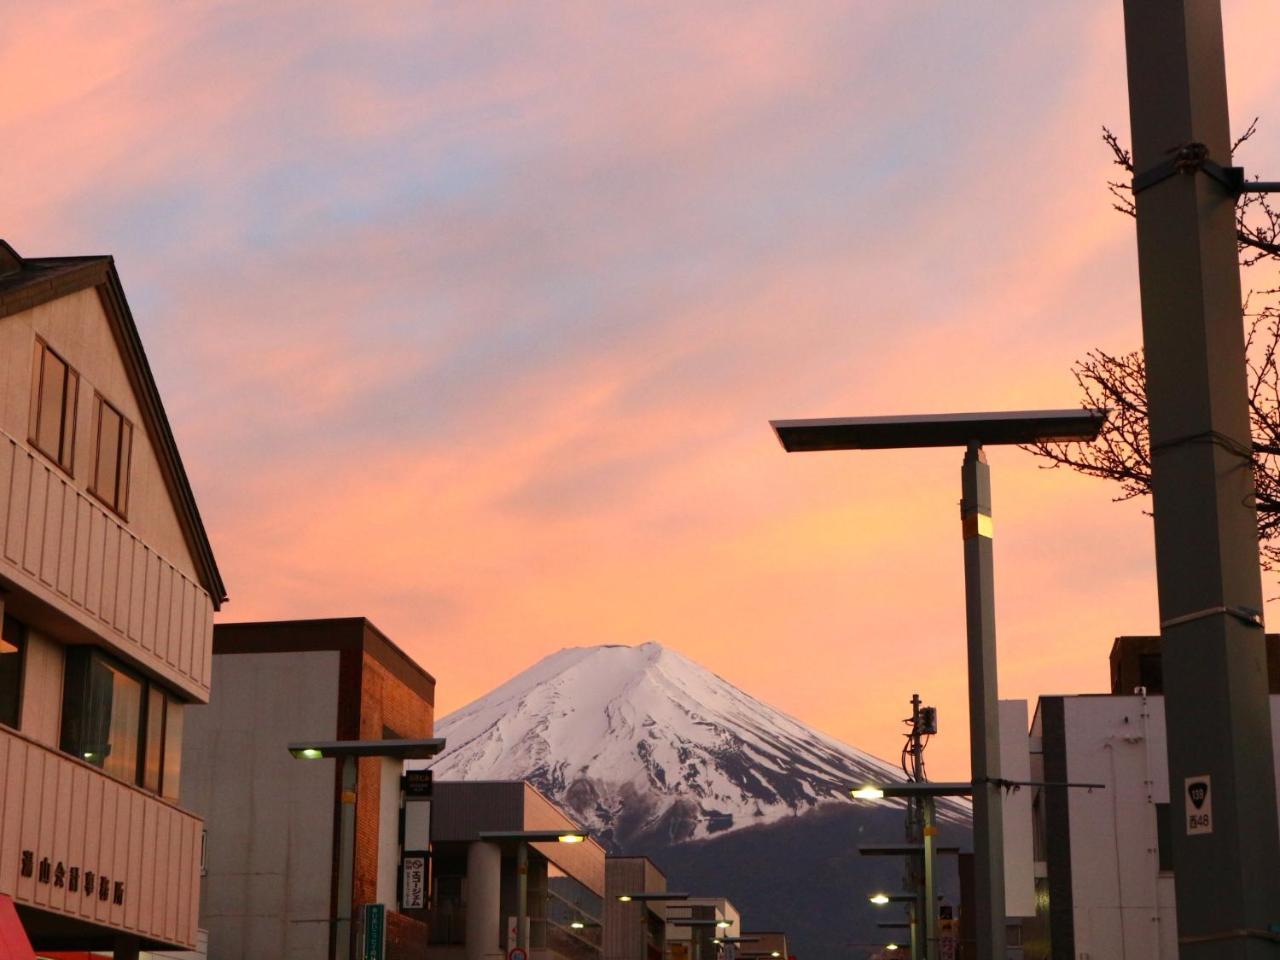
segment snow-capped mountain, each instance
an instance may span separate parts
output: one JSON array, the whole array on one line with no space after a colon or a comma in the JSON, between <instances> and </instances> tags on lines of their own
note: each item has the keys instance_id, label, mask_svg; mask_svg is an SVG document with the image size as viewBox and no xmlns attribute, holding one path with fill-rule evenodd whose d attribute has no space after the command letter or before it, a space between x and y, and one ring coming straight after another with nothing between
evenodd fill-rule
<instances>
[{"instance_id":1,"label":"snow-capped mountain","mask_svg":"<svg viewBox=\"0 0 1280 960\"><path fill-rule=\"evenodd\" d=\"M904 779L900 769L812 729L746 693L687 658L654 642L635 646L570 647L549 656L476 701L438 721L435 733L448 739L448 750L432 764L438 779L527 779L573 814L605 843L621 847L642 836L679 842L792 817L828 803L850 804L847 791L853 783ZM939 813L944 820L967 821L968 807L955 803Z\"/></svg>"}]
</instances>

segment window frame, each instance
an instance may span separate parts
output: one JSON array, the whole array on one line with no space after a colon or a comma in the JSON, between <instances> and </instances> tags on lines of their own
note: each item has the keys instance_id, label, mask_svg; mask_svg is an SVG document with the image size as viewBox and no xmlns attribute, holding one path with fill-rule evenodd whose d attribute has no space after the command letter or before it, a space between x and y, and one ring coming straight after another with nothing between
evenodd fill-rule
<instances>
[{"instance_id":1,"label":"window frame","mask_svg":"<svg viewBox=\"0 0 1280 960\"><path fill-rule=\"evenodd\" d=\"M0 727L21 732L25 690L27 660L29 648L29 629L26 623L11 615L5 614L3 604L0 602L0 636L2 636L4 620L16 624L21 633L18 655L18 678L16 694L16 722L11 727L0 718Z\"/></svg>"},{"instance_id":2,"label":"window frame","mask_svg":"<svg viewBox=\"0 0 1280 960\"><path fill-rule=\"evenodd\" d=\"M45 339L37 335L35 338L32 375L31 402L29 416L28 441L33 448L55 464L69 476L74 477L75 452L78 429L78 402L81 380L80 372L69 363L63 355L51 347ZM50 451L41 444L39 437L41 419L43 412L45 361L49 353L64 366L66 373L62 391L62 407L59 426L59 451ZM68 409L71 413L70 437L66 437L66 420ZM69 398L68 386L74 377L74 387Z\"/></svg>"},{"instance_id":3,"label":"window frame","mask_svg":"<svg viewBox=\"0 0 1280 960\"><path fill-rule=\"evenodd\" d=\"M136 760L132 777L125 779L108 772L105 767L84 759L81 753L67 748L67 742L59 735L59 751L91 765L105 776L135 787L156 798L176 804L181 773L179 764L178 783L171 792L167 792L165 758L170 736L170 710L175 705L181 707L184 701L167 686L148 677L100 647L74 647L77 656L104 661L107 666L138 682L141 686ZM158 740L159 766L157 784L154 788L147 783L147 755L153 691L158 694L162 705L162 718ZM68 688L64 679L61 725L65 734ZM66 669L72 665L68 656Z\"/></svg>"},{"instance_id":4,"label":"window frame","mask_svg":"<svg viewBox=\"0 0 1280 960\"><path fill-rule=\"evenodd\" d=\"M122 519L127 521L133 441L136 426L120 409L95 390L94 424L95 432L92 474L89 491L96 499ZM121 425L116 452L116 475L112 485L114 497L109 497L102 492L99 475L101 463L102 425L104 408L108 408L119 418ZM122 450L127 429L129 441L127 452Z\"/></svg>"}]
</instances>

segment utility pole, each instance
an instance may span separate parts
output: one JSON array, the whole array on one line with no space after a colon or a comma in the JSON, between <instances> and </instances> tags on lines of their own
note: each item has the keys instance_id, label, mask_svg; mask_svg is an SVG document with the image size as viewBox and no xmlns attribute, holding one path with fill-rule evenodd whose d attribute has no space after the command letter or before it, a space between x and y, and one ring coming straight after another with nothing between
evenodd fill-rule
<instances>
[{"instance_id":1,"label":"utility pole","mask_svg":"<svg viewBox=\"0 0 1280 960\"><path fill-rule=\"evenodd\" d=\"M1182 960L1257 960L1280 957L1280 944L1267 928L1280 920L1280 851L1257 538L1235 218L1237 189L1228 175L1230 140L1220 0L1124 0L1137 229L1148 405L1179 947Z\"/></svg>"},{"instance_id":2,"label":"utility pole","mask_svg":"<svg viewBox=\"0 0 1280 960\"><path fill-rule=\"evenodd\" d=\"M908 858L908 885L917 892L916 908L912 913L912 945L914 957L924 956L928 960L938 960L939 940L936 886L936 802L933 797L925 796L909 799L907 839L922 846L922 857L918 860L913 856ZM923 707L918 693L911 696L912 713L905 755L910 758L909 776L915 782L925 782L923 754L926 736L936 733L936 712L931 707ZM918 948L923 940L923 952Z\"/></svg>"}]
</instances>

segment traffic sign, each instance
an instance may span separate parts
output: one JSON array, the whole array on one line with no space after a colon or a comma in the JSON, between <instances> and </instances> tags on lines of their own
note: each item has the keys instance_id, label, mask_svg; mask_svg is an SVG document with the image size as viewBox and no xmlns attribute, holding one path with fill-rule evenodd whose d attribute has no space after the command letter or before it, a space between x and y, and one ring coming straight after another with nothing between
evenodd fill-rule
<instances>
[{"instance_id":1,"label":"traffic sign","mask_svg":"<svg viewBox=\"0 0 1280 960\"><path fill-rule=\"evenodd\" d=\"M526 949L519 947L514 947L507 953L507 960L528 960L528 955Z\"/></svg>"}]
</instances>

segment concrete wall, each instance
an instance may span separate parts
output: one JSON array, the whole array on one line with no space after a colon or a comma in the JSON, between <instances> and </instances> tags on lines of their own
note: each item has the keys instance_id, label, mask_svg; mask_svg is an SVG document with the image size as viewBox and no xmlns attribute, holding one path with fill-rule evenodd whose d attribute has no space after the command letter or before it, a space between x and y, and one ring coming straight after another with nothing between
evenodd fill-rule
<instances>
[{"instance_id":1,"label":"concrete wall","mask_svg":"<svg viewBox=\"0 0 1280 960\"><path fill-rule=\"evenodd\" d=\"M1010 917L1032 917L1036 912L1034 877L1032 821L1032 791L1029 787L1005 793L1003 797L1003 817L1006 905L1006 915ZM999 705L1001 748L1001 774L1004 779L1025 782L1032 780L1027 736L1028 730L1028 706L1026 700L1000 700Z\"/></svg>"},{"instance_id":2,"label":"concrete wall","mask_svg":"<svg viewBox=\"0 0 1280 960\"><path fill-rule=\"evenodd\" d=\"M1131 960L1156 960L1178 954L1173 875L1159 870L1155 805L1170 802L1163 697L1117 696L1064 697L1066 771L1070 781L1105 783L1103 790L1072 789L1068 793L1067 829L1069 833L1072 911L1076 960L1101 960L1118 956ZM1280 696L1271 697L1272 730L1280 729ZM1280 781L1280 763L1275 774Z\"/></svg>"},{"instance_id":3,"label":"concrete wall","mask_svg":"<svg viewBox=\"0 0 1280 960\"><path fill-rule=\"evenodd\" d=\"M65 670L65 649L63 645L47 637L38 630L29 629L23 669L20 729L25 735L42 744L55 749L59 748L62 698Z\"/></svg>"},{"instance_id":4,"label":"concrete wall","mask_svg":"<svg viewBox=\"0 0 1280 960\"><path fill-rule=\"evenodd\" d=\"M200 919L209 932L209 956L214 960L267 957L283 960L317 960L328 955L333 857L336 770L334 760L296 761L285 751L289 741L337 737L339 655L338 651L220 655L214 659L213 678L217 694L208 706L194 706L187 711L182 802L206 817L209 832Z\"/></svg>"}]
</instances>

